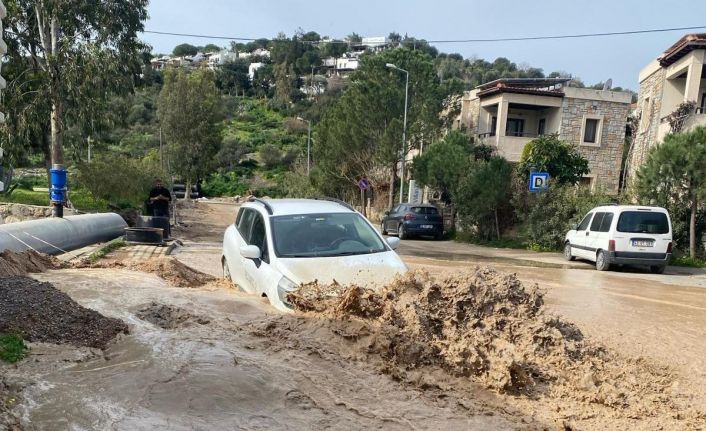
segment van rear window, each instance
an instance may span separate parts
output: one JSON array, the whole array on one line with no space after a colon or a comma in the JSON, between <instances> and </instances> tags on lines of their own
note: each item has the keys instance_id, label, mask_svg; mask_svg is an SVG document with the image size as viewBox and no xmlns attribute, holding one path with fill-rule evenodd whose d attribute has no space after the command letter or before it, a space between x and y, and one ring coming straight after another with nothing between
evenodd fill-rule
<instances>
[{"instance_id":1,"label":"van rear window","mask_svg":"<svg viewBox=\"0 0 706 431\"><path fill-rule=\"evenodd\" d=\"M666 234L670 232L669 222L665 213L659 212L633 211L626 211L621 213L618 220L617 231L627 233Z\"/></svg>"}]
</instances>

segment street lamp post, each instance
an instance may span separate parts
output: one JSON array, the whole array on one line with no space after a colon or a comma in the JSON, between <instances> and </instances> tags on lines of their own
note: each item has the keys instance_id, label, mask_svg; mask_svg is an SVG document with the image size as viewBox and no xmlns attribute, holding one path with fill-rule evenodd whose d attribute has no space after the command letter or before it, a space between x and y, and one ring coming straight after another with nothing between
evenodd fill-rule
<instances>
[{"instance_id":1,"label":"street lamp post","mask_svg":"<svg viewBox=\"0 0 706 431\"><path fill-rule=\"evenodd\" d=\"M405 92L404 117L403 124L402 151L401 163L400 178L400 203L404 203L404 171L406 155L406 135L407 113L408 95L409 77L409 73L407 70L400 68L395 65L391 63L387 63L386 67L400 71L405 73L406 77Z\"/></svg>"},{"instance_id":2,"label":"street lamp post","mask_svg":"<svg viewBox=\"0 0 706 431\"><path fill-rule=\"evenodd\" d=\"M311 157L310 159L311 145L311 121L305 119L301 117L297 117L297 120L305 122L308 124L308 130L307 151L307 176L311 175L310 174L310 163Z\"/></svg>"}]
</instances>

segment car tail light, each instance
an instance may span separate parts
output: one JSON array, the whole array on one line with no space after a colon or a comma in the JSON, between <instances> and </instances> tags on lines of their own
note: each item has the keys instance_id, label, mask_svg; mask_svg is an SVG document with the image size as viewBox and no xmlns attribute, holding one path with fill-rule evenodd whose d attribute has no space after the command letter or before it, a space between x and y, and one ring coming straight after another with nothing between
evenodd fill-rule
<instances>
[{"instance_id":1,"label":"car tail light","mask_svg":"<svg viewBox=\"0 0 706 431\"><path fill-rule=\"evenodd\" d=\"M409 213L407 214L405 214L404 219L405 221L414 220L416 218L413 214Z\"/></svg>"},{"instance_id":2,"label":"car tail light","mask_svg":"<svg viewBox=\"0 0 706 431\"><path fill-rule=\"evenodd\" d=\"M615 251L615 240L609 240L608 249L608 251L613 252Z\"/></svg>"},{"instance_id":3,"label":"car tail light","mask_svg":"<svg viewBox=\"0 0 706 431\"><path fill-rule=\"evenodd\" d=\"M667 248L667 253L672 253L672 249L673 243L670 241Z\"/></svg>"}]
</instances>

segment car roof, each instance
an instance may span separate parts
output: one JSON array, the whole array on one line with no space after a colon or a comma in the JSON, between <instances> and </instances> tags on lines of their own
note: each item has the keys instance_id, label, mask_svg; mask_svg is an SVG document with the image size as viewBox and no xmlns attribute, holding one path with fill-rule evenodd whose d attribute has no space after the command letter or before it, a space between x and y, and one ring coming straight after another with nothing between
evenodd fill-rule
<instances>
[{"instance_id":1,"label":"car roof","mask_svg":"<svg viewBox=\"0 0 706 431\"><path fill-rule=\"evenodd\" d=\"M416 207L427 207L436 208L436 206L432 204L426 203L422 203L418 204L414 203L403 203L403 205L411 206Z\"/></svg>"},{"instance_id":2,"label":"car roof","mask_svg":"<svg viewBox=\"0 0 706 431\"><path fill-rule=\"evenodd\" d=\"M667 213L667 210L661 207L651 206L624 205L623 205L604 205L593 208L591 211L607 211L611 212L626 211L649 211L662 212Z\"/></svg>"},{"instance_id":3,"label":"car roof","mask_svg":"<svg viewBox=\"0 0 706 431\"><path fill-rule=\"evenodd\" d=\"M272 216L320 213L348 213L353 212L350 208L346 207L345 204L334 201L314 199L262 199L262 201L268 204L272 210ZM250 201L242 206L265 210L267 212L263 202Z\"/></svg>"}]
</instances>

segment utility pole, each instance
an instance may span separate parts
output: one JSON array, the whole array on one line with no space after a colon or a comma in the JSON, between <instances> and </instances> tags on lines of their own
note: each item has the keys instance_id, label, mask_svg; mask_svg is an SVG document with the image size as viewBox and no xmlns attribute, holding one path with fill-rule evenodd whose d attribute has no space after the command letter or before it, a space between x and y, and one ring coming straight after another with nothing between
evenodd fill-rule
<instances>
[{"instance_id":1,"label":"utility pole","mask_svg":"<svg viewBox=\"0 0 706 431\"><path fill-rule=\"evenodd\" d=\"M89 135L87 139L88 149L88 163L91 163L92 145L92 139Z\"/></svg>"},{"instance_id":2,"label":"utility pole","mask_svg":"<svg viewBox=\"0 0 706 431\"><path fill-rule=\"evenodd\" d=\"M297 120L305 122L308 124L308 129L307 150L307 176L310 176L310 169L311 155L310 157L311 149L311 121L305 119L301 117L297 117Z\"/></svg>"},{"instance_id":3,"label":"utility pole","mask_svg":"<svg viewBox=\"0 0 706 431\"><path fill-rule=\"evenodd\" d=\"M406 77L405 91L404 114L403 126L402 147L401 167L400 176L400 203L404 203L404 180L405 182L404 172L406 157L406 140L407 118L408 93L409 81L409 73L406 69L402 69L391 63L387 63L386 66L388 67L405 73Z\"/></svg>"}]
</instances>

